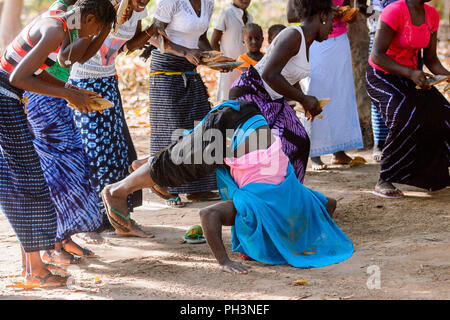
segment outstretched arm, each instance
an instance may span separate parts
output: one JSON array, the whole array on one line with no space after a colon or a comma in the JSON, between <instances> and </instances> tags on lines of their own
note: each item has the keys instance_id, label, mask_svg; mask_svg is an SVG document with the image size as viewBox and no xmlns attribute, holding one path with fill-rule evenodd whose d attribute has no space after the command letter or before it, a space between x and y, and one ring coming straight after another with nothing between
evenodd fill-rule
<instances>
[{"instance_id":1,"label":"outstretched arm","mask_svg":"<svg viewBox=\"0 0 450 320\"><path fill-rule=\"evenodd\" d=\"M237 212L232 201L227 201L213 205L201 210L200 213L201 222L204 234L208 244L213 254L221 267L223 271L231 273L246 274L248 273L250 267L238 262L230 260L226 252L226 250L222 240L222 226L229 226L234 225L235 217Z\"/></svg>"}]
</instances>

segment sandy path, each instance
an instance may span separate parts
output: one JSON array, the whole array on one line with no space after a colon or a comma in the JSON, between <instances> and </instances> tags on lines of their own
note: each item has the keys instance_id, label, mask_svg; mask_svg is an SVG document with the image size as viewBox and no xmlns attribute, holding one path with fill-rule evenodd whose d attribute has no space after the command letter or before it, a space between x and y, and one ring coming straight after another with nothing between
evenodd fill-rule
<instances>
[{"instance_id":1,"label":"sandy path","mask_svg":"<svg viewBox=\"0 0 450 320\"><path fill-rule=\"evenodd\" d=\"M182 209L166 208L161 200L145 191L145 204L132 215L145 229L154 233L156 237L152 239L120 238L116 236L107 236L105 245L86 245L98 254L100 258L91 260L89 265L70 268L78 280L77 289L36 290L24 292L6 288L20 273L20 258L17 239L4 216L0 215L0 298L19 299L236 299L450 299L450 188L431 194L415 188L402 186L408 198L397 200L391 200L374 197L371 193L379 166L373 163L355 168L338 167L322 172L307 172L305 185L339 199L336 222L354 243L356 253L349 259L339 264L316 269L297 269L287 266L271 266L256 262L246 262L253 267L249 275L233 276L220 271L206 244L194 245L183 244L179 242L187 227L199 223L198 210L209 203L191 204ZM370 276L367 272L370 265L380 269L381 289L368 290L367 283ZM234 260L239 256L231 251L229 228L225 228L223 233L227 249ZM308 283L304 286L291 287L290 282L300 278L306 279ZM137 148L142 155L146 152L145 138L141 138ZM353 151L351 155L361 155L370 160L370 151ZM94 283L96 277L102 280L100 284Z\"/></svg>"}]
</instances>

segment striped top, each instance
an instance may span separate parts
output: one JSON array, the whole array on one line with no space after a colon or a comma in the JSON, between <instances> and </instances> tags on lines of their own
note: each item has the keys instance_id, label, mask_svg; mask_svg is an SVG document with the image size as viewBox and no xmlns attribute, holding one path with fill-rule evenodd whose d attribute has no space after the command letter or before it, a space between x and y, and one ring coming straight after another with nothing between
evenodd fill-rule
<instances>
[{"instance_id":1,"label":"striped top","mask_svg":"<svg viewBox=\"0 0 450 320\"><path fill-rule=\"evenodd\" d=\"M32 28L39 19L46 19L44 18L56 19L62 22L64 31L67 31L67 22L63 16L65 11L57 10L52 10L44 13L33 20L33 22L26 26L23 30L6 49L3 55L0 59L0 70L2 70L9 74L11 74L24 57L33 49L34 45L31 41L29 34L30 29ZM61 45L59 45L57 49L49 54L43 65L33 74L37 75L46 69L54 65L55 65Z\"/></svg>"}]
</instances>

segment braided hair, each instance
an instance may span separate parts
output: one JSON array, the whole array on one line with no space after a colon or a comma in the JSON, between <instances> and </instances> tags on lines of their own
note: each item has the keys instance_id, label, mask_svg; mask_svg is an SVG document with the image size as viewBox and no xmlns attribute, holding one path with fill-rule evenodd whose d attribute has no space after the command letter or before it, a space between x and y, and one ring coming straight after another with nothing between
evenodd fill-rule
<instances>
[{"instance_id":1,"label":"braided hair","mask_svg":"<svg viewBox=\"0 0 450 320\"><path fill-rule=\"evenodd\" d=\"M294 0L293 2L294 6L297 16L304 20L323 12L328 14L328 13L332 12L333 2L332 0Z\"/></svg>"},{"instance_id":2,"label":"braided hair","mask_svg":"<svg viewBox=\"0 0 450 320\"><path fill-rule=\"evenodd\" d=\"M81 16L86 16L90 14L94 15L97 21L102 23L105 25L112 23L115 25L116 17L116 11L110 0L78 0L73 7L81 9Z\"/></svg>"}]
</instances>

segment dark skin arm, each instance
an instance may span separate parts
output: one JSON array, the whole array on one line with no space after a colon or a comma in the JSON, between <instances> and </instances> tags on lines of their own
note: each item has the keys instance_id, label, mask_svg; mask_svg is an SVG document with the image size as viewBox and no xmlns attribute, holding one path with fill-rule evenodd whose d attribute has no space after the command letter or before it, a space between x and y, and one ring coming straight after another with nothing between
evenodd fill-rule
<instances>
[{"instance_id":1,"label":"dark skin arm","mask_svg":"<svg viewBox=\"0 0 450 320\"><path fill-rule=\"evenodd\" d=\"M371 60L378 66L390 73L402 76L415 82L419 86L424 89L431 87L426 82L427 74L420 70L414 70L406 67L398 63L388 56L386 53L391 43L395 36L395 31L388 25L381 20L375 36L374 44L371 55Z\"/></svg>"},{"instance_id":2,"label":"dark skin arm","mask_svg":"<svg viewBox=\"0 0 450 320\"><path fill-rule=\"evenodd\" d=\"M250 268L242 263L230 260L227 254L222 238L222 226L230 226L234 225L235 217L237 212L232 201L225 201L206 208L200 211L200 215L201 223L204 235L211 250L223 271L238 274L247 274Z\"/></svg>"},{"instance_id":3,"label":"dark skin arm","mask_svg":"<svg viewBox=\"0 0 450 320\"><path fill-rule=\"evenodd\" d=\"M424 49L424 53L423 56L424 62L427 67L433 74L438 75L450 75L450 72L443 66L438 58L436 50L437 44L437 32L433 32L435 33L432 33L429 45Z\"/></svg>"},{"instance_id":4,"label":"dark skin arm","mask_svg":"<svg viewBox=\"0 0 450 320\"><path fill-rule=\"evenodd\" d=\"M200 50L205 51L209 51L213 50L213 49L207 37L207 31L201 36L200 36L198 45ZM219 49L218 51L220 51Z\"/></svg>"},{"instance_id":5,"label":"dark skin arm","mask_svg":"<svg viewBox=\"0 0 450 320\"><path fill-rule=\"evenodd\" d=\"M143 48L144 46L154 34L157 34L158 32L154 25L149 26L146 30L142 31L141 21L139 21L136 31L136 33L134 37L126 43L126 45L129 51L134 51Z\"/></svg>"},{"instance_id":6,"label":"dark skin arm","mask_svg":"<svg viewBox=\"0 0 450 320\"><path fill-rule=\"evenodd\" d=\"M59 81L55 78L45 74L40 77L35 77L34 72L40 68L47 58L50 52L56 50L60 43L64 40L65 35L59 22L53 21L31 32L32 42L37 44L33 48L18 65L10 76L11 85L21 89L44 95L67 99L71 104L76 106L82 112L90 112L90 100L87 95L77 90L65 88L62 81ZM51 79L46 83L45 78Z\"/></svg>"},{"instance_id":7,"label":"dark skin arm","mask_svg":"<svg viewBox=\"0 0 450 320\"><path fill-rule=\"evenodd\" d=\"M261 75L263 80L275 91L289 100L295 100L302 104L305 110L309 111L313 117L321 113L321 109L317 98L310 96L304 94L300 88L292 85L280 74L291 58L296 55L299 51L302 38L301 34L295 30L290 30L282 34L280 39L275 47L273 47L274 52L268 60Z\"/></svg>"},{"instance_id":8,"label":"dark skin arm","mask_svg":"<svg viewBox=\"0 0 450 320\"><path fill-rule=\"evenodd\" d=\"M201 50L197 49L190 49L180 45L174 43L169 40L165 30L168 24L160 21L154 18L154 28L156 28L157 32L155 32L153 37L150 39L150 43L159 49L159 42L156 33L160 34L165 35L166 43L166 48L167 52L183 56L190 62L195 65L199 65L203 56Z\"/></svg>"},{"instance_id":9,"label":"dark skin arm","mask_svg":"<svg viewBox=\"0 0 450 320\"><path fill-rule=\"evenodd\" d=\"M220 51L220 44L223 33L224 32L216 29L214 29L211 39L211 45L213 49L213 50Z\"/></svg>"}]
</instances>

